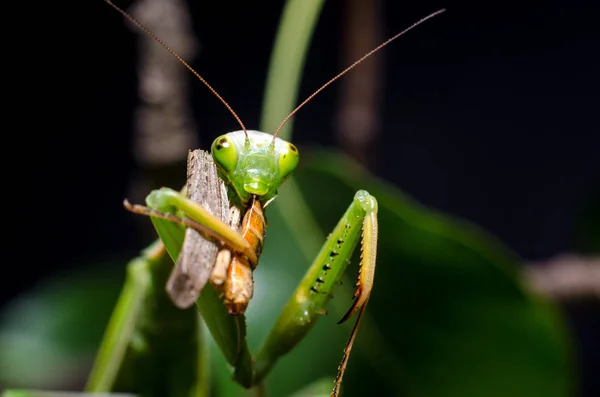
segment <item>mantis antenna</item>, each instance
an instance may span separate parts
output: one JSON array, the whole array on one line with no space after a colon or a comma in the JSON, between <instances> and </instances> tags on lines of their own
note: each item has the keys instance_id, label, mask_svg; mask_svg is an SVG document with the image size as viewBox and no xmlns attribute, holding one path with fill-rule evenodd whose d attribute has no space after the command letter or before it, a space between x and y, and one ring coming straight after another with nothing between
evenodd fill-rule
<instances>
[{"instance_id":1,"label":"mantis antenna","mask_svg":"<svg viewBox=\"0 0 600 397\"><path fill-rule=\"evenodd\" d=\"M120 8L109 0L103 0L120 13L163 47L197 77L225 106L229 110L240 125L245 134L247 141L249 138L248 133L242 121L232 108L217 92L211 85L184 60L180 56L149 29L122 9Z\"/></svg>"},{"instance_id":2,"label":"mantis antenna","mask_svg":"<svg viewBox=\"0 0 600 397\"><path fill-rule=\"evenodd\" d=\"M349 66L318 89L293 110L281 123L273 135L273 143L281 129L298 111L300 109L328 86L354 68L366 59L389 44L393 41L424 22L446 11L446 9L441 9L421 19L399 33L393 36L369 52Z\"/></svg>"}]
</instances>

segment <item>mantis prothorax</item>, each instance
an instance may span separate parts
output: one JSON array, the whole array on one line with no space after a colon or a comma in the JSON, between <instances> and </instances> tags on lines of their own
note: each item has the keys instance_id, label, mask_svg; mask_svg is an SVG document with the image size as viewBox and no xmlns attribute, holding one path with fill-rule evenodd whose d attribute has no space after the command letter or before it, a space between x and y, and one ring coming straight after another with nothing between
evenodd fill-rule
<instances>
[{"instance_id":1,"label":"mantis prothorax","mask_svg":"<svg viewBox=\"0 0 600 397\"><path fill-rule=\"evenodd\" d=\"M211 153L219 175L227 185L231 208L228 221L223 221L190 197L189 192L181 192L166 188L152 191L146 198L147 207L125 203L126 209L150 216L160 237L173 260L177 262L184 232L182 224L213 238L221 249L209 268L197 273L199 277L182 290L171 285L167 290L175 304L182 308L188 307L195 302L208 280L222 299L230 315L238 316L244 313L253 294L254 285L251 273L257 265L265 236L266 224L264 210L276 197L279 188L295 169L299 160L299 153L294 145L278 137L279 131L313 97L371 55L416 26L444 11L440 10L422 19L378 46L329 81L311 95L287 116L272 135L258 131L248 130L227 102L191 67L153 33L109 0L105 1L139 27L174 56L199 79L230 110L242 129L217 137L212 144ZM236 377L239 382L248 387L260 382L278 358L292 349L308 332L320 316L326 313L324 307L331 297L332 290L345 271L357 244L361 239L361 257L354 301L340 323L360 312L344 351L344 356L339 368L332 396L338 396L342 379L362 315L367 305L373 286L376 262L378 225L377 214L377 200L366 191L359 190L337 225L329 236L295 292L285 306L257 358L255 367L243 381ZM243 359L232 358L232 365ZM247 354L240 348L241 355Z\"/></svg>"}]
</instances>

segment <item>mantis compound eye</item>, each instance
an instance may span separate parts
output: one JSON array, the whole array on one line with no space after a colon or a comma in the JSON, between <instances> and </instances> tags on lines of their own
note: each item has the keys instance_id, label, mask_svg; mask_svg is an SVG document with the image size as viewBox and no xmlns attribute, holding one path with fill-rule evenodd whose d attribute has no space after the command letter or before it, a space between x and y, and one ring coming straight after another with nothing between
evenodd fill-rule
<instances>
[{"instance_id":1,"label":"mantis compound eye","mask_svg":"<svg viewBox=\"0 0 600 397\"><path fill-rule=\"evenodd\" d=\"M299 160L299 153L297 148L291 143L287 143L283 148L280 153L279 158L279 173L281 178L283 179L290 175L294 171L298 164Z\"/></svg>"},{"instance_id":2,"label":"mantis compound eye","mask_svg":"<svg viewBox=\"0 0 600 397\"><path fill-rule=\"evenodd\" d=\"M238 159L238 150L232 138L227 135L223 135L217 138L216 138L211 147L211 152L213 157L219 168L222 168L225 172L229 173L234 171L236 167Z\"/></svg>"}]
</instances>

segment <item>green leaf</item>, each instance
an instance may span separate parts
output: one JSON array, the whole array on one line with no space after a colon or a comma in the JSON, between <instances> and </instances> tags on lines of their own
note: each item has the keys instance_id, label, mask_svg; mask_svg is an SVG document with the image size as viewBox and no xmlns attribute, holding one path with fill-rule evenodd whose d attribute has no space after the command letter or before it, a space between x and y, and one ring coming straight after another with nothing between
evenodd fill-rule
<instances>
[{"instance_id":1,"label":"green leaf","mask_svg":"<svg viewBox=\"0 0 600 397\"><path fill-rule=\"evenodd\" d=\"M115 267L105 264L98 264L81 270L75 270L69 275L57 276L44 282L17 298L7 306L0 317L0 383L12 387L55 388L67 385L80 384L84 381L122 284L122 275L114 271Z\"/></svg>"},{"instance_id":2,"label":"green leaf","mask_svg":"<svg viewBox=\"0 0 600 397\"><path fill-rule=\"evenodd\" d=\"M60 391L52 392L33 390L5 390L1 396L4 397L135 397L137 396L132 394L114 393L92 393L74 392Z\"/></svg>"}]
</instances>

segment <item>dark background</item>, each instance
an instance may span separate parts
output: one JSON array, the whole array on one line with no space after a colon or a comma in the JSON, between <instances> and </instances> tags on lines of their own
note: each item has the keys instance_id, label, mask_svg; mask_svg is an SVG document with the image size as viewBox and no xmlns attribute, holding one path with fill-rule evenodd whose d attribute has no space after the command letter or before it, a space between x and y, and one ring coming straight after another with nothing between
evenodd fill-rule
<instances>
[{"instance_id":1,"label":"dark background","mask_svg":"<svg viewBox=\"0 0 600 397\"><path fill-rule=\"evenodd\" d=\"M587 205L600 200L600 60L600 1L461 2L409 2L383 1L386 38L431 12L445 6L448 11L386 48L382 132L376 146L374 172L429 206L475 222L492 233L528 261L544 260L561 253L585 250L575 236ZM10 262L10 277L4 277L3 302L49 276L91 262L120 263L135 254L148 240L137 235L133 217L121 207L136 166L131 153L133 110L136 104L135 35L123 23L122 18L102 1L55 4L49 14L35 13L42 20L29 53L34 61L22 67L29 70L27 89L19 94L23 101L22 129L12 130L13 140L4 148L20 157L6 172L17 177L12 185L25 200L9 205L6 216L13 220L17 258ZM249 128L257 127L270 52L283 2L190 2L201 49L193 65L229 102ZM309 53L300 95L303 99L343 68L339 61L344 1L326 1ZM337 146L333 131L337 92L335 84L302 110L295 120L294 141L301 147L315 144ZM193 102L203 148L222 133L239 128L228 112L200 83L192 81ZM590 375L600 367L598 309L572 310L572 325L581 339L581 349ZM585 386L591 395L600 388L591 375Z\"/></svg>"}]
</instances>

